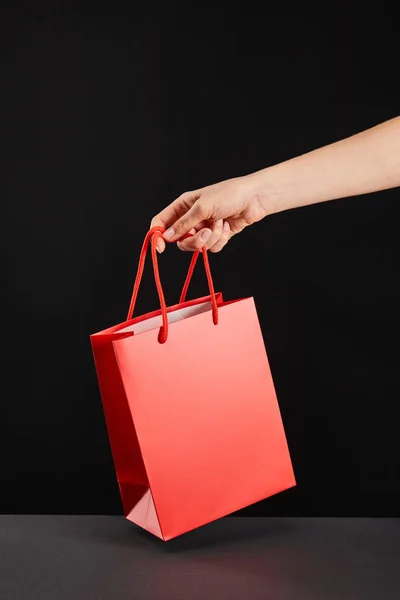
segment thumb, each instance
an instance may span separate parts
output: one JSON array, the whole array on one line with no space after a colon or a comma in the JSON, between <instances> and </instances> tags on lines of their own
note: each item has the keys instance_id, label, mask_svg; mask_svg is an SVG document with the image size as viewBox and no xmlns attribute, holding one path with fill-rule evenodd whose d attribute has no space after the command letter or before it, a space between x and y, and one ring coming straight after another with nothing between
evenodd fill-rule
<instances>
[{"instance_id":1,"label":"thumb","mask_svg":"<svg viewBox=\"0 0 400 600\"><path fill-rule=\"evenodd\" d=\"M200 198L199 200L194 203L192 207L173 224L164 234L164 239L172 242L176 241L186 234L190 232L191 229L199 229L199 225L204 221L211 219L211 215L212 211L209 203Z\"/></svg>"}]
</instances>

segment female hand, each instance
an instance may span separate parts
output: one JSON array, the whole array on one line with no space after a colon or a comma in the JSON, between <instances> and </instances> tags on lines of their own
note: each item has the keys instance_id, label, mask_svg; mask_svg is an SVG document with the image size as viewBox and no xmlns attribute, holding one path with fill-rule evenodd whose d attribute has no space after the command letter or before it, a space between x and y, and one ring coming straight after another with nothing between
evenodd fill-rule
<instances>
[{"instance_id":1,"label":"female hand","mask_svg":"<svg viewBox=\"0 0 400 600\"><path fill-rule=\"evenodd\" d=\"M219 252L233 236L240 232L247 226L261 220L268 212L259 200L257 193L256 179L254 175L251 175L228 180L193 191L187 192L183 194L156 216L152 220L151 226L160 226L166 228L163 238L174 243L187 233L192 233L193 236L177 243L180 250L191 251L199 250L204 246L212 252ZM159 238L157 250L162 253L165 248L165 241Z\"/></svg>"}]
</instances>

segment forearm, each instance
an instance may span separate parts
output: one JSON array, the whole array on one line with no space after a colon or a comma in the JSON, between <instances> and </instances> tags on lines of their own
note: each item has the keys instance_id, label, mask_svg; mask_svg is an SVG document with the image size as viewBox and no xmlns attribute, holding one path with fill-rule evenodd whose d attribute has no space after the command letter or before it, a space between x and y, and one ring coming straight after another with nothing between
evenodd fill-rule
<instances>
[{"instance_id":1,"label":"forearm","mask_svg":"<svg viewBox=\"0 0 400 600\"><path fill-rule=\"evenodd\" d=\"M266 203L266 212L276 212L325 201L373 192L400 186L400 117L398 117L351 137L258 172L253 175L256 185L258 199L261 204Z\"/></svg>"}]
</instances>

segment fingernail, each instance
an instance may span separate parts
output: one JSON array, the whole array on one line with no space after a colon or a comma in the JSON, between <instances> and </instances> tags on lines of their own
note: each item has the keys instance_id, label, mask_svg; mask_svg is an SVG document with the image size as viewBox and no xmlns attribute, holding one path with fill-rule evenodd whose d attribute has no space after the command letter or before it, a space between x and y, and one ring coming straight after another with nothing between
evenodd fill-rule
<instances>
[{"instance_id":1,"label":"fingernail","mask_svg":"<svg viewBox=\"0 0 400 600\"><path fill-rule=\"evenodd\" d=\"M216 221L216 226L218 227L222 227L223 223L223 219L220 219Z\"/></svg>"},{"instance_id":2,"label":"fingernail","mask_svg":"<svg viewBox=\"0 0 400 600\"><path fill-rule=\"evenodd\" d=\"M230 226L228 222L226 220L224 223L224 229L225 231L229 231L230 230Z\"/></svg>"},{"instance_id":3,"label":"fingernail","mask_svg":"<svg viewBox=\"0 0 400 600\"><path fill-rule=\"evenodd\" d=\"M212 234L212 232L210 229L206 229L202 232L201 237L201 239L203 242L207 242L210 238Z\"/></svg>"},{"instance_id":4,"label":"fingernail","mask_svg":"<svg viewBox=\"0 0 400 600\"><path fill-rule=\"evenodd\" d=\"M164 234L164 239L168 240L172 239L175 235L175 231L172 227L168 229L167 230Z\"/></svg>"}]
</instances>

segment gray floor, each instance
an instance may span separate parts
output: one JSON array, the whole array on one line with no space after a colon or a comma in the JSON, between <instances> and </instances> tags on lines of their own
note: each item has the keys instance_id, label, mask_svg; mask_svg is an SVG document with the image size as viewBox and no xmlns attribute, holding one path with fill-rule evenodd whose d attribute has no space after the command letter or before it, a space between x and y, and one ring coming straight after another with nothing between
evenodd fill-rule
<instances>
[{"instance_id":1,"label":"gray floor","mask_svg":"<svg viewBox=\"0 0 400 600\"><path fill-rule=\"evenodd\" d=\"M337 600L400 599L400 519L342 519L226 518L165 544L142 531L121 517L4 516L0 517L0 600L161 600L166 599L181 600L253 600Z\"/></svg>"}]
</instances>

